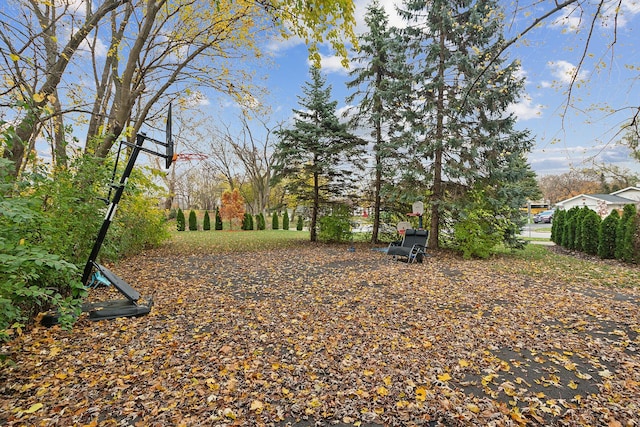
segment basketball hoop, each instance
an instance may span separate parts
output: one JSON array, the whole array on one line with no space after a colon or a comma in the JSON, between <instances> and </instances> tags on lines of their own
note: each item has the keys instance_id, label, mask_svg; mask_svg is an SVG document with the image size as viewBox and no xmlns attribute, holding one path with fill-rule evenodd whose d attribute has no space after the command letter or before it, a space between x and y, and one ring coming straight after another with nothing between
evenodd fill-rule
<instances>
[{"instance_id":1,"label":"basketball hoop","mask_svg":"<svg viewBox=\"0 0 640 427\"><path fill-rule=\"evenodd\" d=\"M199 153L182 153L178 154L174 154L174 161L200 161L205 160L209 157L205 154Z\"/></svg>"}]
</instances>

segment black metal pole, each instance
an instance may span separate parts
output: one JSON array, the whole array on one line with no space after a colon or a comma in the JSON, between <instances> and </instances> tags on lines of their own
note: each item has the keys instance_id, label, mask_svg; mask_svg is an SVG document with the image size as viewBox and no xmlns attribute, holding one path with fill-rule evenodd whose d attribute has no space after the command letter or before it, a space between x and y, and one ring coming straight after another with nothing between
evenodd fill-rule
<instances>
[{"instance_id":1,"label":"black metal pole","mask_svg":"<svg viewBox=\"0 0 640 427\"><path fill-rule=\"evenodd\" d=\"M136 137L136 143L133 147L127 164L120 179L120 182L114 194L113 199L108 207L106 215L95 242L91 253L85 266L82 278L82 283L86 286L90 278L94 264L108 230L110 226L118 204L122 196L128 179L132 171L146 136L138 134Z\"/></svg>"}]
</instances>

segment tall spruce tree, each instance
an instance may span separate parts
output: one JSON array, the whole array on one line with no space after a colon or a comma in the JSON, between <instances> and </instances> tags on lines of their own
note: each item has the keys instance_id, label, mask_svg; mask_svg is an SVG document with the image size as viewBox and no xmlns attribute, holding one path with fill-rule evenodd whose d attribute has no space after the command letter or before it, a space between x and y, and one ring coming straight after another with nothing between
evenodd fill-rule
<instances>
[{"instance_id":1,"label":"tall spruce tree","mask_svg":"<svg viewBox=\"0 0 640 427\"><path fill-rule=\"evenodd\" d=\"M302 87L303 96L299 98L300 110L294 110L294 127L278 132L280 139L276 147L274 172L279 176L287 176L288 190L294 192L303 200L311 200L310 241L317 241L317 223L320 207L332 197L340 197L351 187L351 178L355 167L361 166L357 161L361 159L362 141L349 133L345 124L340 123L336 113L337 101L331 100L331 86L326 86L326 80L318 68L312 67L310 71L311 80Z\"/></svg>"},{"instance_id":2,"label":"tall spruce tree","mask_svg":"<svg viewBox=\"0 0 640 427\"><path fill-rule=\"evenodd\" d=\"M360 36L358 54L352 61L354 67L350 74L353 79L347 83L347 87L355 91L347 98L347 102L358 101L357 110L352 119L354 126L365 125L370 128L374 155L373 162L374 173L373 184L373 218L372 243L377 243L380 223L381 200L383 184L390 174L390 166L397 163L390 160L397 159L399 140L396 136L401 134L399 127L403 124L400 107L408 97L411 85L410 75L405 61L404 48L395 28L389 28L388 15L376 0L368 6L365 18L369 31Z\"/></svg>"},{"instance_id":3,"label":"tall spruce tree","mask_svg":"<svg viewBox=\"0 0 640 427\"><path fill-rule=\"evenodd\" d=\"M515 131L515 117L507 112L507 108L518 100L523 90L523 79L518 76L519 65L517 61L506 64L504 58L498 56L505 43L503 36L503 15L496 0L461 0L454 2L446 0L406 0L399 13L410 23L405 30L409 57L413 58L414 82L414 97L413 107L407 116L415 142L415 156L420 162L412 168L425 174L423 179L430 183L429 246L437 248L441 223L449 216L455 216L455 204L464 204L466 192L497 185L508 175L512 183L531 177L528 165L523 165L524 154L530 150L532 143L527 132ZM507 196L512 191L493 191L495 197ZM522 194L528 186L516 189Z\"/></svg>"}]
</instances>

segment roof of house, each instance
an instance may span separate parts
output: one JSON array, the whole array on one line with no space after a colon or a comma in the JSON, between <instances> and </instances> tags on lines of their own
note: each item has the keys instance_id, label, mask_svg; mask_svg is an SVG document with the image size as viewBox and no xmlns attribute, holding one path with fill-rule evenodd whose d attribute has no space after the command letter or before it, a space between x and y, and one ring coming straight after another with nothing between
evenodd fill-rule
<instances>
[{"instance_id":1,"label":"roof of house","mask_svg":"<svg viewBox=\"0 0 640 427\"><path fill-rule=\"evenodd\" d=\"M567 203L577 199L583 198L587 198L598 201L598 200L603 201L608 204L635 204L636 201L612 194L598 194L581 194L557 203L556 204L562 206Z\"/></svg>"},{"instance_id":2,"label":"roof of house","mask_svg":"<svg viewBox=\"0 0 640 427\"><path fill-rule=\"evenodd\" d=\"M635 186L631 186L611 193L613 195L617 195L621 193L625 193L631 191L640 192L640 187Z\"/></svg>"}]
</instances>

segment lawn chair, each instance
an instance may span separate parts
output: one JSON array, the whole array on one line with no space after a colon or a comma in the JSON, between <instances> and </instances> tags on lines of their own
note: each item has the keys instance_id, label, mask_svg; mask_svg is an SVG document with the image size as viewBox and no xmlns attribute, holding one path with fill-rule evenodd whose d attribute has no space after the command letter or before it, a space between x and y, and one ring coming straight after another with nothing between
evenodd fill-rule
<instances>
[{"instance_id":1,"label":"lawn chair","mask_svg":"<svg viewBox=\"0 0 640 427\"><path fill-rule=\"evenodd\" d=\"M406 229L402 240L399 245L398 242L392 242L387 249L387 255L391 255L395 258L400 257L405 258L408 263L416 262L421 263L426 255L426 247L428 235L428 231L424 230Z\"/></svg>"}]
</instances>

